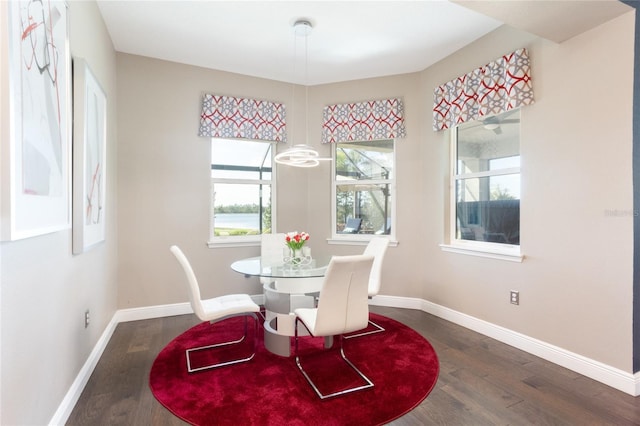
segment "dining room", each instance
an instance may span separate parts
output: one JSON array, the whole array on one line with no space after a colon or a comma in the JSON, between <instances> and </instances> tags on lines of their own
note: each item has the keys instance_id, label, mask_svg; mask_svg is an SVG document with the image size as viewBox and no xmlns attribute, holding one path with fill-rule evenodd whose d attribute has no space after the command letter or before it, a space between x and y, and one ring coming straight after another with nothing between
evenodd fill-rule
<instances>
[{"instance_id":1,"label":"dining room","mask_svg":"<svg viewBox=\"0 0 640 426\"><path fill-rule=\"evenodd\" d=\"M627 9L610 16L598 9L600 20L555 40L541 28L528 28L499 21L496 27L419 70L306 85L117 50L99 3L70 1L68 6L70 55L86 60L106 95L106 191L104 240L80 253L74 253L72 227L25 238L4 237L1 246L1 354L2 382L0 424L64 424L116 330L156 319L145 341L127 344L127 351L159 350L194 324L181 268L168 249L175 244L186 253L199 278L203 298L243 292L262 305L265 296L262 278L233 270L233 262L261 255L260 234L237 238L215 233L215 198L212 190L215 138L199 135L205 94L267 101L286 106L286 141L268 142L274 156L296 143L310 145L320 157L332 159L307 168L272 163L269 217L272 233L307 232L311 258L359 255L374 236L389 240L378 295L369 301L373 314L403 319L426 336L433 327L434 342L446 342L448 332L479 343L477 348L500 344L505 353L515 348L559 366L611 388L622 395L637 395L638 356L636 282L634 223L636 219L633 149L637 143L634 136L635 8L619 3ZM484 212L489 204L476 200L456 200L451 129L434 131L434 89L523 47L528 50L535 103L519 107L519 230L509 243L482 241L506 250L475 250L455 245L456 236L463 236L455 201ZM392 153L392 174L388 181L379 176L344 194L336 169L346 163L336 161L349 143L322 143L325 107L397 99L401 99L405 133L368 146L368 152ZM0 3L0 61L3 194L8 194L8 153L10 73L7 1ZM340 201L387 184L391 197L364 215L354 207L341 217ZM168 327L174 335L157 348L161 325L178 316L192 316ZM506 152L494 129L483 129L492 137L489 152ZM363 217L356 233L344 232L349 215ZM467 214L469 228L487 227L486 223ZM485 171L470 170L469 180L487 178ZM3 198L3 237L7 226L7 198ZM502 186L501 205L514 205ZM444 374L462 374L462 363ZM550 28L568 27L548 18ZM450 341L445 353L463 343ZM518 292L518 304L512 303L511 292ZM584 4L584 17L595 14ZM607 7L605 0L590 7ZM479 334L464 334L455 327Z\"/></svg>"}]
</instances>

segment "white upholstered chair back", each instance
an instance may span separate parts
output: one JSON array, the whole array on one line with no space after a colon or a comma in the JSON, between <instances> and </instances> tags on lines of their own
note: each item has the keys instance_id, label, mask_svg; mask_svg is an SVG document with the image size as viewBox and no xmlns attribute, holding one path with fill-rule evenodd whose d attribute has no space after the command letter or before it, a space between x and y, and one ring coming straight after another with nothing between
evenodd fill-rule
<instances>
[{"instance_id":1,"label":"white upholstered chair back","mask_svg":"<svg viewBox=\"0 0 640 426\"><path fill-rule=\"evenodd\" d=\"M374 257L369 255L355 255L353 256L334 256L331 260L327 269L318 302L317 313L315 320L315 324L311 325L310 330L314 336L327 336L338 335L366 328L369 319L368 302L368 283Z\"/></svg>"},{"instance_id":2,"label":"white upholstered chair back","mask_svg":"<svg viewBox=\"0 0 640 426\"><path fill-rule=\"evenodd\" d=\"M388 238L382 237L375 237L370 240L363 254L368 255L374 255L374 260L369 279L368 288L368 297L371 298L378 294L381 284L382 267L384 258L389 242Z\"/></svg>"},{"instance_id":3,"label":"white upholstered chair back","mask_svg":"<svg viewBox=\"0 0 640 426\"><path fill-rule=\"evenodd\" d=\"M202 304L200 291L197 279L193 270L188 260L179 247L174 245L170 247L170 249L182 267L187 277L189 293L189 301L194 312L200 319L204 321L206 316L203 305Z\"/></svg>"},{"instance_id":4,"label":"white upholstered chair back","mask_svg":"<svg viewBox=\"0 0 640 426\"><path fill-rule=\"evenodd\" d=\"M261 254L262 262L273 265L282 264L283 262L283 251L286 247L285 240L285 233L277 233L275 234L265 234L261 235Z\"/></svg>"},{"instance_id":5,"label":"white upholstered chair back","mask_svg":"<svg viewBox=\"0 0 640 426\"><path fill-rule=\"evenodd\" d=\"M284 249L286 248L285 239L285 233L277 233L273 234L261 234L261 261L262 265L281 265L283 262ZM275 280L267 277L261 277L260 280L262 284L267 284Z\"/></svg>"}]
</instances>

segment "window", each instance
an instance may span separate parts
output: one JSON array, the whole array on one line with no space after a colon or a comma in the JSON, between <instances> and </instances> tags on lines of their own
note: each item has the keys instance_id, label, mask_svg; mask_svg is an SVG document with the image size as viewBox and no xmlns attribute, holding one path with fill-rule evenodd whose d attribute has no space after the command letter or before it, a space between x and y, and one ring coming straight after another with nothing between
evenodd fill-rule
<instances>
[{"instance_id":1,"label":"window","mask_svg":"<svg viewBox=\"0 0 640 426\"><path fill-rule=\"evenodd\" d=\"M272 155L273 150L271 143L242 140L212 139L211 160L211 177L212 197L210 242L247 242L260 240L260 234L271 233L272 223L276 223L272 206L273 186Z\"/></svg>"},{"instance_id":2,"label":"window","mask_svg":"<svg viewBox=\"0 0 640 426\"><path fill-rule=\"evenodd\" d=\"M334 144L335 166L335 172L333 181L334 189L334 214L333 218L334 228L334 239L367 239L366 234L391 235L393 229L394 195L394 140L389 140Z\"/></svg>"},{"instance_id":3,"label":"window","mask_svg":"<svg viewBox=\"0 0 640 426\"><path fill-rule=\"evenodd\" d=\"M520 152L519 148L520 130L520 110L513 110L482 120L460 124L452 133L453 157L454 161L452 183L452 244L466 244L479 249L492 249L519 250L520 240Z\"/></svg>"}]
</instances>

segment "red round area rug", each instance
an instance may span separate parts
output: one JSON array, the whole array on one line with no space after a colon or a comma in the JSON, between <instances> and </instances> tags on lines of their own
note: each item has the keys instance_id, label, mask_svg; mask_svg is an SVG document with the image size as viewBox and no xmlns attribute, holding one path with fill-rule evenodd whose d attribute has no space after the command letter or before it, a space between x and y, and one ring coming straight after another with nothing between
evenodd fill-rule
<instances>
[{"instance_id":1,"label":"red round area rug","mask_svg":"<svg viewBox=\"0 0 640 426\"><path fill-rule=\"evenodd\" d=\"M390 318L371 313L371 320L385 328L385 332L349 339L344 342L345 355L375 384L373 388L323 400L318 397L296 366L295 359L278 356L267 351L262 343L263 329L259 328L257 354L249 362L193 373L187 373L185 349L237 337L242 334L243 318L231 318L212 325L205 323L199 324L177 337L162 350L154 362L150 374L150 387L156 399L175 415L187 422L197 425L359 425L381 425L400 417L420 404L435 386L439 372L438 358L431 344L417 332ZM342 386L341 382L351 380L331 358L337 351L316 351L323 346L321 338L305 337L299 342L303 366L311 368L323 385ZM246 345L239 350L250 353L252 346ZM249 329L253 329L251 319Z\"/></svg>"}]
</instances>

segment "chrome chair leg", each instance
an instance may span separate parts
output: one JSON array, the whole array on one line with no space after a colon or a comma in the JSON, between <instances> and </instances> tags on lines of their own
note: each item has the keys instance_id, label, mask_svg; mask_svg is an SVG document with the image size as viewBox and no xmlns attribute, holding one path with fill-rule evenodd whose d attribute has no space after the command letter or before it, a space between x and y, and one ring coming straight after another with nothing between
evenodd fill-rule
<instances>
[{"instance_id":1,"label":"chrome chair leg","mask_svg":"<svg viewBox=\"0 0 640 426\"><path fill-rule=\"evenodd\" d=\"M258 316L254 313L249 314L241 314L244 318L244 335L238 339L205 346L187 349L186 354L187 368L189 373L201 371L244 362L251 360L255 356L257 344L256 345L258 329ZM253 318L255 327L254 331L253 350L250 356L243 358L239 358L228 361L195 368L191 367L191 361L190 357L191 353L204 350L228 346L240 343L245 340L248 330L248 319L249 315ZM236 316L241 316L239 315L233 315L222 319L227 319Z\"/></svg>"},{"instance_id":2,"label":"chrome chair leg","mask_svg":"<svg viewBox=\"0 0 640 426\"><path fill-rule=\"evenodd\" d=\"M298 322L302 323L310 334L311 334L304 322L300 321L296 317L295 326L295 345L294 345L296 365L320 399L325 399L349 393L374 387L373 382L358 369L345 355L343 345L344 338L340 335L340 354L342 359L366 382L366 384L350 388L340 391L328 394L324 394L320 391L304 369L301 364L300 358L298 354Z\"/></svg>"},{"instance_id":3,"label":"chrome chair leg","mask_svg":"<svg viewBox=\"0 0 640 426\"><path fill-rule=\"evenodd\" d=\"M376 323L370 320L368 322L371 326L375 328L375 330L368 331L360 333L347 335L348 336L344 336L345 339L349 339L353 338L358 337L384 332L385 330L383 327Z\"/></svg>"}]
</instances>

